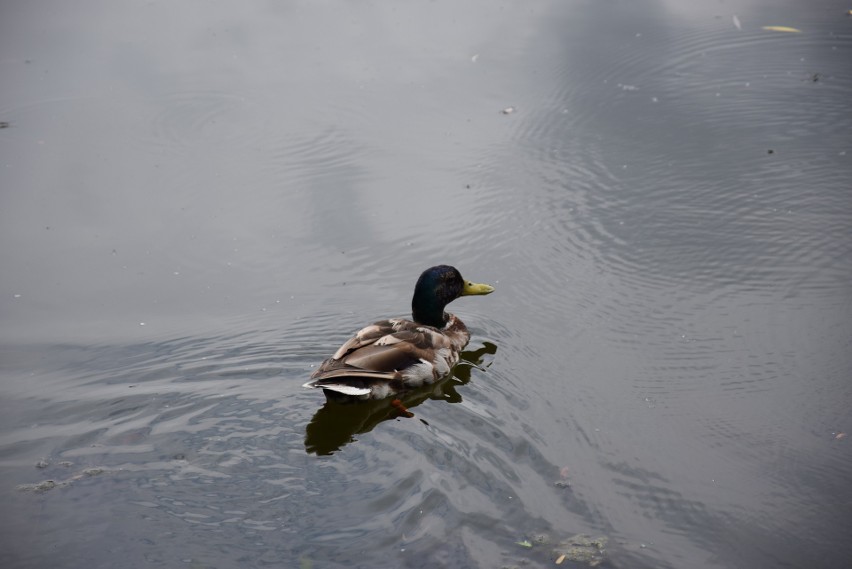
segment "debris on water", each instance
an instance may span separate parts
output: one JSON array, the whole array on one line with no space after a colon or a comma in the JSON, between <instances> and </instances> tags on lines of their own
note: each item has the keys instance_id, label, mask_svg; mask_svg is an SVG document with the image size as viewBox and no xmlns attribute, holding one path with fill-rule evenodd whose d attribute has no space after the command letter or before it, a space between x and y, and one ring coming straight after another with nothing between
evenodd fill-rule
<instances>
[{"instance_id":1,"label":"debris on water","mask_svg":"<svg viewBox=\"0 0 852 569\"><path fill-rule=\"evenodd\" d=\"M740 21L737 15L735 13L732 17L732 21L734 26L739 30L741 31L742 30L742 26Z\"/></svg>"},{"instance_id":2,"label":"debris on water","mask_svg":"<svg viewBox=\"0 0 852 569\"><path fill-rule=\"evenodd\" d=\"M500 112L505 115L511 114L515 112L516 108L512 106L510 106L501 110Z\"/></svg>"},{"instance_id":3,"label":"debris on water","mask_svg":"<svg viewBox=\"0 0 852 569\"><path fill-rule=\"evenodd\" d=\"M555 546L552 552L554 559L561 559L585 564L591 567L595 567L603 563L606 555L606 545L609 539L603 536L593 537L582 534L577 534L561 542Z\"/></svg>"},{"instance_id":4,"label":"debris on water","mask_svg":"<svg viewBox=\"0 0 852 569\"><path fill-rule=\"evenodd\" d=\"M35 463L35 468L43 469L49 466L49 462L45 459L41 459Z\"/></svg>"},{"instance_id":5,"label":"debris on water","mask_svg":"<svg viewBox=\"0 0 852 569\"><path fill-rule=\"evenodd\" d=\"M639 87L634 85L624 84L619 83L616 85L624 91L638 91Z\"/></svg>"},{"instance_id":6,"label":"debris on water","mask_svg":"<svg viewBox=\"0 0 852 569\"><path fill-rule=\"evenodd\" d=\"M528 540L524 540L522 541L516 542L516 545L518 545L527 549L531 549L533 546L532 542Z\"/></svg>"},{"instance_id":7,"label":"debris on water","mask_svg":"<svg viewBox=\"0 0 852 569\"><path fill-rule=\"evenodd\" d=\"M847 434L844 432L837 432L834 437L834 440L841 440L847 437Z\"/></svg>"},{"instance_id":8,"label":"debris on water","mask_svg":"<svg viewBox=\"0 0 852 569\"><path fill-rule=\"evenodd\" d=\"M561 554L555 561L555 563L558 565L562 563L566 558L568 556L565 554Z\"/></svg>"},{"instance_id":9,"label":"debris on water","mask_svg":"<svg viewBox=\"0 0 852 569\"><path fill-rule=\"evenodd\" d=\"M97 476L107 472L106 469L98 467L91 467L82 470L66 480L54 481L56 480L46 480L35 483L18 485L16 489L22 492L43 493L56 488L68 486L77 481L84 478ZM70 466L71 462L66 464Z\"/></svg>"},{"instance_id":10,"label":"debris on water","mask_svg":"<svg viewBox=\"0 0 852 569\"><path fill-rule=\"evenodd\" d=\"M65 484L61 482L57 483L52 480L46 480L39 483L18 485L17 490L22 492L43 493Z\"/></svg>"},{"instance_id":11,"label":"debris on water","mask_svg":"<svg viewBox=\"0 0 852 569\"><path fill-rule=\"evenodd\" d=\"M768 148L767 153L771 155L772 154L774 154L774 150L773 149L769 149Z\"/></svg>"},{"instance_id":12,"label":"debris on water","mask_svg":"<svg viewBox=\"0 0 852 569\"><path fill-rule=\"evenodd\" d=\"M569 480L568 481L570 471L569 467L563 466L560 470L560 478L554 482L555 486L562 489L570 489L571 487Z\"/></svg>"},{"instance_id":13,"label":"debris on water","mask_svg":"<svg viewBox=\"0 0 852 569\"><path fill-rule=\"evenodd\" d=\"M475 54L471 57L471 62L476 63L479 57L479 53Z\"/></svg>"},{"instance_id":14,"label":"debris on water","mask_svg":"<svg viewBox=\"0 0 852 569\"><path fill-rule=\"evenodd\" d=\"M801 30L792 27L784 26L771 25L769 26L762 26L762 29L766 31L770 31L788 33L801 33Z\"/></svg>"}]
</instances>

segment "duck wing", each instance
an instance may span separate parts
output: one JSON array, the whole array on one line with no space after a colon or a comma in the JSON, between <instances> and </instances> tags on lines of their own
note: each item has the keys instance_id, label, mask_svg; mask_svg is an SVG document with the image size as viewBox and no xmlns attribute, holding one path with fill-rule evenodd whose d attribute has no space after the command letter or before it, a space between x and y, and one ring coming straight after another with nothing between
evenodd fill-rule
<instances>
[{"instance_id":1,"label":"duck wing","mask_svg":"<svg viewBox=\"0 0 852 569\"><path fill-rule=\"evenodd\" d=\"M370 393L370 387L379 383L402 383L401 371L424 361L433 361L437 349L450 347L450 340L436 329L403 319L394 319L377 322L362 329L340 347L332 357L324 361L311 376L311 381L305 384L306 387L329 389L350 395L365 395Z\"/></svg>"}]
</instances>

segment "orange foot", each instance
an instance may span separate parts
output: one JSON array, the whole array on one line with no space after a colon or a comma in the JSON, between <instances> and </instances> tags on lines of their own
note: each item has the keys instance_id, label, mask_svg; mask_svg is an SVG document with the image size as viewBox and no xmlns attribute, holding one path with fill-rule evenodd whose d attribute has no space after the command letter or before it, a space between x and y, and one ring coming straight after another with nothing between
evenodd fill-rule
<instances>
[{"instance_id":1,"label":"orange foot","mask_svg":"<svg viewBox=\"0 0 852 569\"><path fill-rule=\"evenodd\" d=\"M395 399L391 401L391 405L398 411L401 416L404 416L409 418L413 418L414 414L407 409L403 404L400 399Z\"/></svg>"}]
</instances>

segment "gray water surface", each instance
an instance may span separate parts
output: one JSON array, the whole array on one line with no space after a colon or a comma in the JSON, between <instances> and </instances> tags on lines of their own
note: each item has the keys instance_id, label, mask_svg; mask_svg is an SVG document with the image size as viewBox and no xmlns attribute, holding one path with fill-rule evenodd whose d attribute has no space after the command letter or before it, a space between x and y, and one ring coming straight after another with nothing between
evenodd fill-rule
<instances>
[{"instance_id":1,"label":"gray water surface","mask_svg":"<svg viewBox=\"0 0 852 569\"><path fill-rule=\"evenodd\" d=\"M553 543L577 534L608 538L604 566L621 568L850 567L852 492L852 189L852 21L843 2L575 1L528 3L169 3L23 2L3 5L0 34L0 563L5 568L151 567L554 567ZM453 263L466 278L495 285L496 293L450 304L473 333L462 364L446 382L403 398L415 417L400 417L386 402L340 407L301 387L313 369L356 329L376 319L408 314L414 282L424 268Z\"/></svg>"}]
</instances>

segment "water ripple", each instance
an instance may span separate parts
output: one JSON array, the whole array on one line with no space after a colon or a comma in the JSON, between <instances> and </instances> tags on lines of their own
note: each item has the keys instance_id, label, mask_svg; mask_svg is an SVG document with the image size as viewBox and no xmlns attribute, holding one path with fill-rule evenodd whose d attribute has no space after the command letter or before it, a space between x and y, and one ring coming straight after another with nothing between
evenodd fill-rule
<instances>
[{"instance_id":1,"label":"water ripple","mask_svg":"<svg viewBox=\"0 0 852 569\"><path fill-rule=\"evenodd\" d=\"M230 146L247 146L255 142L245 137L257 136L257 130L247 128L247 118L251 116L251 109L254 103L246 96L232 91L225 92L211 91L183 91L172 93L150 102L158 109L150 120L150 132L141 133L144 143L163 147L170 152L196 147L200 144L210 145L226 143Z\"/></svg>"},{"instance_id":2,"label":"water ripple","mask_svg":"<svg viewBox=\"0 0 852 569\"><path fill-rule=\"evenodd\" d=\"M584 77L585 81L630 84L635 68L647 75L647 96L623 90L610 95L611 109L578 117L570 112L573 94L555 89L548 104L516 128L517 141L525 148L524 158L513 163L528 173L517 178L537 177L546 191L524 197L539 203L514 203L500 209L528 232L515 235L530 246L553 251L563 267L577 266L626 279L651 290L683 286L724 295L734 291L763 291L766 295L793 294L810 289L837 290L852 271L848 258L852 249L844 235L852 220L843 192L802 192L798 182L805 177L822 187L840 187L838 164L848 161L838 155L840 138L849 125L837 90L848 89L845 77L815 82L807 74L799 53L825 49L832 40L817 38L787 41L763 32L734 35L711 27L695 34L693 28L663 42L641 37L627 42L618 53L618 64ZM749 130L765 131L766 146L744 150L733 145L732 137ZM549 256L541 255L535 276L556 285L569 275L556 275ZM784 141L812 137L816 146L806 154L786 155ZM735 186L721 186L709 164L729 161L727 177ZM674 115L685 130L654 130L654 121L670 121ZM501 171L503 185L511 185L512 172ZM792 104L804 97L813 99L813 105ZM641 42L654 44L631 50L629 46ZM635 157L628 163L620 160L629 153Z\"/></svg>"}]
</instances>

